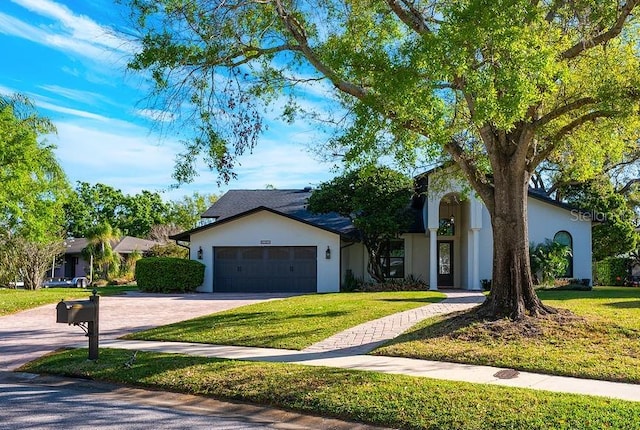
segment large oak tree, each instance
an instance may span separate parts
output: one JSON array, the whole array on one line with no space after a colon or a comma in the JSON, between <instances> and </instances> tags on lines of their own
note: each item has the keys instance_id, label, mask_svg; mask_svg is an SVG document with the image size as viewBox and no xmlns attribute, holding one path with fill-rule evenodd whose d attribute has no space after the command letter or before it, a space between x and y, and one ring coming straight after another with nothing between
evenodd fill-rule
<instances>
[{"instance_id":1,"label":"large oak tree","mask_svg":"<svg viewBox=\"0 0 640 430\"><path fill-rule=\"evenodd\" d=\"M331 83L325 96L339 101L347 115L341 133L331 143L343 146L346 161L389 155L408 163L443 154L453 159L491 214L494 248L492 293L482 309L486 314L516 318L554 312L540 302L533 289L529 260L526 195L531 174L542 161L552 156L583 166L586 175L596 173L604 153L619 154L624 142L637 141L640 80L638 53L638 22L634 14L639 1L557 0L129 0L139 33L140 49L129 65L132 70L149 71L155 83L156 107L170 110L173 118L182 118L194 126L176 172L179 179L190 179L192 163L201 156L226 179L233 174L235 156L252 147L263 127L261 109L279 95L289 97L284 114L298 111L295 101L302 84L318 81Z\"/></svg>"}]
</instances>

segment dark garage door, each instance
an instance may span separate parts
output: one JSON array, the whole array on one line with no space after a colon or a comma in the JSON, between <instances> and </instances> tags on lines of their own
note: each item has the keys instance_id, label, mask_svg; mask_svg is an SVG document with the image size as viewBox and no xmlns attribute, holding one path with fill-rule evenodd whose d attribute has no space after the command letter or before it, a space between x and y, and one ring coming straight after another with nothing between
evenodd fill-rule
<instances>
[{"instance_id":1,"label":"dark garage door","mask_svg":"<svg viewBox=\"0 0 640 430\"><path fill-rule=\"evenodd\" d=\"M214 292L317 292L316 258L317 252L316 247L214 247Z\"/></svg>"}]
</instances>

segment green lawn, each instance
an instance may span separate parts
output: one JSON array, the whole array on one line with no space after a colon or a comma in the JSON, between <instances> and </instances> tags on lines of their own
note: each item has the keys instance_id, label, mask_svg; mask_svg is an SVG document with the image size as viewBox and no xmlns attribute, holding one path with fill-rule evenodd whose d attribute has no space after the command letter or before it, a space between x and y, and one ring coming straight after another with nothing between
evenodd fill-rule
<instances>
[{"instance_id":1,"label":"green lawn","mask_svg":"<svg viewBox=\"0 0 640 430\"><path fill-rule=\"evenodd\" d=\"M66 300L71 299L88 298L91 294L93 287L84 289L80 288L45 288L37 290L9 289L0 289L0 316L6 315L33 308L46 304L59 302L62 299ZM111 295L120 294L125 291L138 289L134 286L108 286L96 288L99 295Z\"/></svg>"},{"instance_id":2,"label":"green lawn","mask_svg":"<svg viewBox=\"0 0 640 430\"><path fill-rule=\"evenodd\" d=\"M640 288L599 287L591 291L540 291L539 295L547 305L571 310L578 318L568 315L540 321L527 320L516 326L505 320L487 324L472 317L467 313L457 316L443 316L425 320L407 333L374 352L379 355L390 355L442 361L492 365L536 372L599 379L640 383Z\"/></svg>"},{"instance_id":3,"label":"green lawn","mask_svg":"<svg viewBox=\"0 0 640 430\"><path fill-rule=\"evenodd\" d=\"M640 403L601 398L495 386L443 381L399 375L277 363L265 363L234 361L158 353L138 352L131 367L124 365L132 359L132 351L102 348L98 362L86 361L87 353L85 349L66 351L45 357L24 367L22 371L60 374L165 390L261 404L320 415L404 429L462 430L507 429L515 430L546 429L640 429Z\"/></svg>"},{"instance_id":4,"label":"green lawn","mask_svg":"<svg viewBox=\"0 0 640 430\"><path fill-rule=\"evenodd\" d=\"M443 293L426 291L413 292L347 293L317 294L293 297L288 299L260 303L239 308L130 335L130 339L174 341L296 349L301 349L346 329L377 318L440 301L445 297Z\"/></svg>"}]
</instances>

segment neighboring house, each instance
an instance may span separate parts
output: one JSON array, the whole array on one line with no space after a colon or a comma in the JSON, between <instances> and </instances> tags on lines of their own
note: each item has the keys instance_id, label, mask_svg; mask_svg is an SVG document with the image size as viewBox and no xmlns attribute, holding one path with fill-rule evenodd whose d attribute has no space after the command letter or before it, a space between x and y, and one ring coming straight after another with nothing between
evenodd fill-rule
<instances>
[{"instance_id":1,"label":"neighboring house","mask_svg":"<svg viewBox=\"0 0 640 430\"><path fill-rule=\"evenodd\" d=\"M85 260L82 254L82 250L87 247L89 241L85 238L68 238L65 242L65 254L61 264L55 268L52 278L72 278L82 276L88 276L90 272L90 264L89 260ZM125 236L119 240L111 242L112 250L125 258L136 251L142 254L148 251L153 246L158 244L158 242L129 236Z\"/></svg>"},{"instance_id":2,"label":"neighboring house","mask_svg":"<svg viewBox=\"0 0 640 430\"><path fill-rule=\"evenodd\" d=\"M336 214L318 215L307 212L305 204L312 191L307 188L303 190L233 190L224 195L201 216L214 222L170 237L175 240L190 242L190 257L201 261L206 265L204 282L198 291L220 292L337 292L347 273L367 280L367 254L350 220ZM492 233L488 211L466 184L447 173L447 169L437 169L421 175L417 179L420 195L412 203L416 216L413 226L393 240L389 241L381 258L386 275L391 278L414 277L424 279L433 290L439 287L481 289L481 279L491 279L492 263ZM591 278L591 218L588 214L531 192L528 201L529 241L539 243L549 238L569 245L573 251L566 277L577 278Z\"/></svg>"}]
</instances>

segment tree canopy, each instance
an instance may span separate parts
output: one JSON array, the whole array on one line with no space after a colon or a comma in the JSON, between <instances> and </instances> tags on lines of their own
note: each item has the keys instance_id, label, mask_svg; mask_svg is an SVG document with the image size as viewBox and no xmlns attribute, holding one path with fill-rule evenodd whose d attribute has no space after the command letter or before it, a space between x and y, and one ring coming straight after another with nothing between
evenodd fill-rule
<instances>
[{"instance_id":1,"label":"tree canopy","mask_svg":"<svg viewBox=\"0 0 640 430\"><path fill-rule=\"evenodd\" d=\"M70 189L65 176L54 154L55 147L44 142L43 136L55 132L55 127L48 119L40 116L31 102L25 96L15 95L11 97L0 97L0 257L0 285L7 285L18 280L23 280L26 289L40 288L46 269L62 248L63 205Z\"/></svg>"},{"instance_id":2,"label":"tree canopy","mask_svg":"<svg viewBox=\"0 0 640 430\"><path fill-rule=\"evenodd\" d=\"M385 278L381 264L381 253L386 241L409 229L412 219L409 210L410 199L413 192L413 181L407 176L388 168L378 167L353 170L320 185L310 196L307 207L311 212L320 213L334 212L351 219L369 253L368 272L375 281L382 282Z\"/></svg>"},{"instance_id":3,"label":"tree canopy","mask_svg":"<svg viewBox=\"0 0 640 430\"><path fill-rule=\"evenodd\" d=\"M567 202L577 207L587 208L595 214L596 222L592 229L593 259L599 261L609 257L616 257L634 251L638 245L638 234L636 230L636 214L630 206L624 196L616 192L607 177L585 183L568 186L563 190L567 198Z\"/></svg>"},{"instance_id":4,"label":"tree canopy","mask_svg":"<svg viewBox=\"0 0 640 430\"><path fill-rule=\"evenodd\" d=\"M488 315L519 318L555 312L541 303L533 291L528 248L526 193L531 174L544 159L572 166L584 179L597 174L606 159L616 160L638 142L640 83L636 10L639 0L611 1L450 0L446 1L372 0L236 0L129 0L142 47L129 64L131 70L148 71L155 85L156 107L180 114L182 128L192 126L176 172L179 179L189 180L193 164L201 155L225 179L231 177L236 157L252 147L263 128L263 111L278 95L286 98L282 114L288 117L301 110L295 102L309 83L320 82L320 92L341 105L336 118L342 118L329 150L343 154L346 162L370 162L385 155L410 165L437 157L452 158L486 206L492 218L494 251L492 293L481 310Z\"/></svg>"},{"instance_id":5,"label":"tree canopy","mask_svg":"<svg viewBox=\"0 0 640 430\"><path fill-rule=\"evenodd\" d=\"M18 95L11 97L0 97L0 184L0 227L14 235L18 235L29 241L46 242L62 235L63 213L62 206L68 196L69 188L65 175L56 158L54 151L55 147L42 140L43 135L55 132L55 127L49 120L40 116L27 98Z\"/></svg>"},{"instance_id":6,"label":"tree canopy","mask_svg":"<svg viewBox=\"0 0 640 430\"><path fill-rule=\"evenodd\" d=\"M195 227L201 215L218 197L214 194L201 194L196 192L191 196L185 196L178 200L165 202L159 193L145 190L133 195L126 195L122 191L111 186L99 183L93 185L85 182L78 182L74 191L65 207L67 234L76 237L87 237L98 226L107 223L122 234L137 237L149 237L157 233L159 226L168 226L173 233Z\"/></svg>"}]
</instances>

